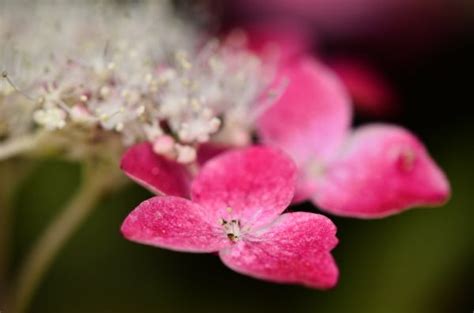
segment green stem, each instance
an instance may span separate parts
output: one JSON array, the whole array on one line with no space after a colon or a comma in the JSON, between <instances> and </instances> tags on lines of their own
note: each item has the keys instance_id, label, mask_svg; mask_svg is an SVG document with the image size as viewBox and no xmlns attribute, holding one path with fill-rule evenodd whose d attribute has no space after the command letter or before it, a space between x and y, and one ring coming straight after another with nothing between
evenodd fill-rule
<instances>
[{"instance_id":1,"label":"green stem","mask_svg":"<svg viewBox=\"0 0 474 313\"><path fill-rule=\"evenodd\" d=\"M40 136L39 134L37 135L30 135L17 138L8 140L0 145L0 160L4 160L14 156L30 150L34 149L39 140Z\"/></svg>"},{"instance_id":2,"label":"green stem","mask_svg":"<svg viewBox=\"0 0 474 313\"><path fill-rule=\"evenodd\" d=\"M2 306L5 300L4 297L6 293L5 289L7 284L7 270L9 263L10 252L11 218L11 213L10 190L7 184L2 180L0 182L0 303ZM5 176L5 171L2 171L0 175L2 179Z\"/></svg>"},{"instance_id":3,"label":"green stem","mask_svg":"<svg viewBox=\"0 0 474 313\"><path fill-rule=\"evenodd\" d=\"M27 257L24 263L20 268L15 287L16 287L9 312L21 313L26 311L42 278L49 268L55 257L67 241L90 213L102 196L107 188L111 178L111 173L94 170L89 168L83 173L85 174L80 188L61 213L57 216L32 248L31 252Z\"/></svg>"},{"instance_id":4,"label":"green stem","mask_svg":"<svg viewBox=\"0 0 474 313\"><path fill-rule=\"evenodd\" d=\"M12 197L19 184L22 180L30 171L32 167L31 163L25 160L8 160L10 161L0 163L0 305L4 306L6 292L8 268L10 264L12 225L13 225L12 202Z\"/></svg>"}]
</instances>

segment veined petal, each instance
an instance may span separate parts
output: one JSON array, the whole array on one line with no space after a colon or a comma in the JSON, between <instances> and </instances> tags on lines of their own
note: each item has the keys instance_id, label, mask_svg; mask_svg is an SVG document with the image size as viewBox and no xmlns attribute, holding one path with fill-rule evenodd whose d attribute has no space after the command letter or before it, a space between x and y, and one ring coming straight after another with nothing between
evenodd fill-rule
<instances>
[{"instance_id":1,"label":"veined petal","mask_svg":"<svg viewBox=\"0 0 474 313\"><path fill-rule=\"evenodd\" d=\"M224 153L212 159L206 163L194 181L192 187L192 200L206 208L213 217L211 222L217 222L222 219L228 220L239 219L243 226L255 227L269 223L278 217L289 205L294 194L296 171L293 161L282 152L266 147L256 146Z\"/></svg>"},{"instance_id":2,"label":"veined petal","mask_svg":"<svg viewBox=\"0 0 474 313\"><path fill-rule=\"evenodd\" d=\"M230 243L222 229L215 227L207 222L205 216L207 211L197 204L183 198L168 196L162 197L155 197L143 202L133 211L128 216L121 227L121 231L125 238L132 241L144 244L178 251L195 252L216 252Z\"/></svg>"},{"instance_id":3,"label":"veined petal","mask_svg":"<svg viewBox=\"0 0 474 313\"><path fill-rule=\"evenodd\" d=\"M334 214L345 216L365 218L375 218L394 214L415 206L432 205L438 205L444 203L450 195L450 188L449 183L442 171L432 159L420 141L413 135L403 128L381 124L362 127L355 131L341 155L329 165L317 188L314 198L315 203L325 210Z\"/></svg>"},{"instance_id":4,"label":"veined petal","mask_svg":"<svg viewBox=\"0 0 474 313\"><path fill-rule=\"evenodd\" d=\"M303 164L311 158L325 160L332 156L347 134L349 129L351 118L351 106L349 98L345 90L335 75L328 69L311 57L305 57L287 65L280 74L283 78L288 80L288 86L280 98L263 114L257 122L257 128L263 142L279 147L291 155L299 165Z\"/></svg>"},{"instance_id":5,"label":"veined petal","mask_svg":"<svg viewBox=\"0 0 474 313\"><path fill-rule=\"evenodd\" d=\"M239 241L234 245L223 250L219 254L223 262L229 267L237 272L257 278L280 283L287 283L302 284L313 288L324 289L333 287L338 281L338 268L330 252L336 245L338 241L336 237L336 227L329 219L321 215L303 212L284 214L266 229L256 233L252 237Z\"/></svg>"},{"instance_id":6,"label":"veined petal","mask_svg":"<svg viewBox=\"0 0 474 313\"><path fill-rule=\"evenodd\" d=\"M191 181L191 175L184 165L160 156L153 152L151 144L147 142L133 145L128 149L123 156L121 162L121 169L131 178L146 188L155 193L161 195L171 195L176 196L189 197L189 192Z\"/></svg>"}]
</instances>

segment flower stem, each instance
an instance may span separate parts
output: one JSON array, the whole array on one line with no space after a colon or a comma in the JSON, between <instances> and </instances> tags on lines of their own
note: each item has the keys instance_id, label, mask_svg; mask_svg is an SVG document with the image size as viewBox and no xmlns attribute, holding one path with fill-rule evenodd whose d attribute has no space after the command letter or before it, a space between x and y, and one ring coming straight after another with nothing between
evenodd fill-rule
<instances>
[{"instance_id":1,"label":"flower stem","mask_svg":"<svg viewBox=\"0 0 474 313\"><path fill-rule=\"evenodd\" d=\"M7 187L6 183L0 180L0 305L3 305L5 300L4 297L6 293L5 289L7 284L6 279L7 273L7 269L9 264L10 250L11 220L10 191ZM4 177L4 172L2 170L0 179Z\"/></svg>"},{"instance_id":2,"label":"flower stem","mask_svg":"<svg viewBox=\"0 0 474 313\"><path fill-rule=\"evenodd\" d=\"M6 287L8 285L7 276L8 268L10 264L11 244L11 234L13 222L12 205L12 197L19 184L22 180L30 171L32 167L31 163L25 160L10 160L6 162L0 162L0 305L4 306L5 297L7 292Z\"/></svg>"},{"instance_id":3,"label":"flower stem","mask_svg":"<svg viewBox=\"0 0 474 313\"><path fill-rule=\"evenodd\" d=\"M111 176L109 172L105 172L87 167L85 171L81 186L77 192L64 209L53 221L36 243L27 257L24 263L20 268L15 285L16 289L11 300L10 312L22 313L26 311L36 289L45 273L46 273L55 257L67 241L89 214L103 195L111 181Z\"/></svg>"},{"instance_id":4,"label":"flower stem","mask_svg":"<svg viewBox=\"0 0 474 313\"><path fill-rule=\"evenodd\" d=\"M0 160L4 160L29 150L34 149L35 146L39 139L40 135L29 135L27 136L20 137L13 139L11 139L1 144L0 145Z\"/></svg>"}]
</instances>

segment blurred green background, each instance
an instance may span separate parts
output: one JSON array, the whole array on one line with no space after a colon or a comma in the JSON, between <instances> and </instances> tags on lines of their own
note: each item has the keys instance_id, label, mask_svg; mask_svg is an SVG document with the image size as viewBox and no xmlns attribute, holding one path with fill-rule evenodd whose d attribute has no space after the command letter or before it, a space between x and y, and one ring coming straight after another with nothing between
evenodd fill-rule
<instances>
[{"instance_id":1,"label":"blurred green background","mask_svg":"<svg viewBox=\"0 0 474 313\"><path fill-rule=\"evenodd\" d=\"M472 312L474 308L474 175L472 69L468 64L474 52L472 36L456 40L416 64L380 64L395 83L403 101L403 113L393 120L410 128L422 138L434 157L445 170L452 184L453 197L445 207L414 210L382 220L358 220L332 217L338 227L339 246L334 251L341 273L339 285L333 290L322 292L299 287L267 283L236 274L224 267L216 256L178 253L137 245L123 239L119 233L120 223L136 204L150 196L148 192L133 184L105 198L62 251L47 274L33 301L30 311L63 313L182 312L204 313L219 312L284 312L419 313ZM12 277L25 254L37 237L73 193L81 178L78 165L50 159L30 163L31 174L22 179L12 198L12 225L12 232L10 249L12 256L8 277ZM8 184L14 176L3 168L0 177ZM308 204L302 209L317 211Z\"/></svg>"}]
</instances>

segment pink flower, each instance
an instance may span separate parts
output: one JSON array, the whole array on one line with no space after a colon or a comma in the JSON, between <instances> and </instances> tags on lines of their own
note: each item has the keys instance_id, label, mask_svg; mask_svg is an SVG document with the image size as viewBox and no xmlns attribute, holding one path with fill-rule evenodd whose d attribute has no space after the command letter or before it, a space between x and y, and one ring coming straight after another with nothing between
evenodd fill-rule
<instances>
[{"instance_id":1,"label":"pink flower","mask_svg":"<svg viewBox=\"0 0 474 313\"><path fill-rule=\"evenodd\" d=\"M208 253L217 252L225 265L238 272L257 278L280 283L296 283L315 288L329 288L334 286L338 277L338 270L330 251L337 245L336 228L330 220L322 215L300 212L282 214L293 198L296 178L296 169L294 163L285 155L278 151L263 147L251 147L227 152L207 162L193 182L191 189L191 200L180 197L170 196L155 197L141 203L125 220L121 229L123 234L127 239L140 243L178 251Z\"/></svg>"},{"instance_id":2,"label":"pink flower","mask_svg":"<svg viewBox=\"0 0 474 313\"><path fill-rule=\"evenodd\" d=\"M310 51L312 41L308 27L302 23L297 23L289 21L279 20L271 20L271 22L262 22L246 24L243 28L247 39L247 47L252 51L261 57L261 59L267 63L273 63L277 65L283 64L304 53Z\"/></svg>"},{"instance_id":3,"label":"pink flower","mask_svg":"<svg viewBox=\"0 0 474 313\"><path fill-rule=\"evenodd\" d=\"M389 116L397 112L397 98L395 93L388 81L375 69L366 63L352 58L345 58L343 59L333 59L329 64L344 84L351 96L357 111L363 114L378 116Z\"/></svg>"},{"instance_id":4,"label":"pink flower","mask_svg":"<svg viewBox=\"0 0 474 313\"><path fill-rule=\"evenodd\" d=\"M288 78L290 82L286 91L272 107L262 115L258 123L259 134L264 143L279 147L291 155L299 166L299 174L296 200L310 199L323 210L337 215L364 218L375 218L394 214L415 206L430 205L439 205L446 201L450 193L449 183L443 173L432 159L420 141L408 131L400 127L382 124L363 126L355 130L350 130L351 106L348 96L336 76L328 69L313 59L306 56L283 69L281 74Z\"/></svg>"},{"instance_id":5,"label":"pink flower","mask_svg":"<svg viewBox=\"0 0 474 313\"><path fill-rule=\"evenodd\" d=\"M375 116L390 116L397 112L397 97L395 92L392 87L382 74L367 62L362 61L352 57L337 58L330 58L329 67L336 73L354 102L355 107L357 111L363 114ZM310 37L307 30L302 23L298 29L297 24L286 22L279 22L276 18L273 22L251 24L246 27L248 38L248 47L262 58L266 62L272 62L276 65L277 71L282 67L287 66L297 59L311 54L311 44Z\"/></svg>"}]
</instances>

